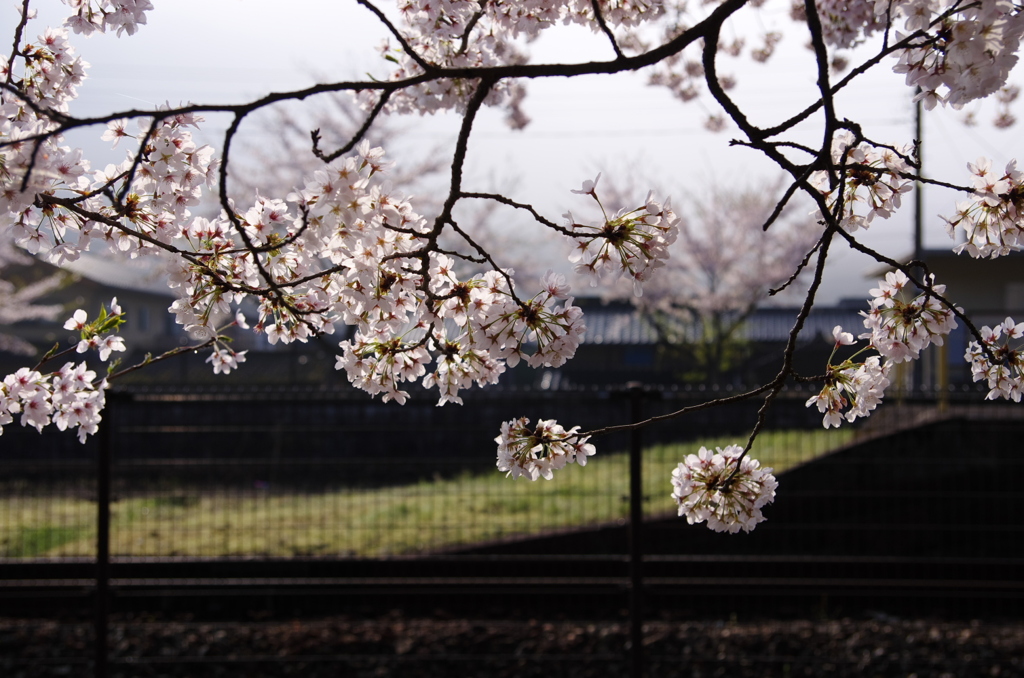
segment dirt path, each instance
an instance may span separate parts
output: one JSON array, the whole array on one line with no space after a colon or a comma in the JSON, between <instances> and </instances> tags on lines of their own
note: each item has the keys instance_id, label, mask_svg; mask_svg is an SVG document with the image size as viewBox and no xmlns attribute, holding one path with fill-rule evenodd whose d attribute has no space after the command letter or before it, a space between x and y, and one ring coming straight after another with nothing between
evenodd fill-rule
<instances>
[{"instance_id":1,"label":"dirt path","mask_svg":"<svg viewBox=\"0 0 1024 678\"><path fill-rule=\"evenodd\" d=\"M404 618L393 614L374 619L329 618L325 619L234 623L122 618L111 625L111 678L247 676L256 678L282 676L507 677L621 677L629 675L626 625L609 622L558 622ZM750 623L706 622L653 622L645 625L645 654L650 676L886 676L915 677L1024 676L1024 623L934 622L889 619L861 621L845 619L825 622L773 621ZM85 623L0 619L0 674L6 678L91 676L91 627Z\"/></svg>"}]
</instances>

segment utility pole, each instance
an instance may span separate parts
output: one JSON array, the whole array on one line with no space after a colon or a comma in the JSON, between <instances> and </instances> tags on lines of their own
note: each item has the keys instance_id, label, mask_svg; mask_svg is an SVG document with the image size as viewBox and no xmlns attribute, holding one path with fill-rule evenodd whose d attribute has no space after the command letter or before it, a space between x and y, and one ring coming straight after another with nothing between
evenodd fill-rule
<instances>
[{"instance_id":1,"label":"utility pole","mask_svg":"<svg viewBox=\"0 0 1024 678\"><path fill-rule=\"evenodd\" d=\"M923 183L921 179L923 172L923 128L921 99L916 99L915 104L915 137L917 161L917 166L914 196L914 239L913 260L921 262L924 256L923 239ZM924 364L921 360L908 364L911 371L911 396L920 395L923 389ZM916 91L919 95L921 91L918 86Z\"/></svg>"},{"instance_id":2,"label":"utility pole","mask_svg":"<svg viewBox=\"0 0 1024 678\"><path fill-rule=\"evenodd\" d=\"M920 179L923 171L923 136L922 109L921 100L916 100L915 105L915 133L917 160L918 164L917 173L917 179L915 183L914 222L914 246L913 259L920 261L923 255L923 184Z\"/></svg>"}]
</instances>

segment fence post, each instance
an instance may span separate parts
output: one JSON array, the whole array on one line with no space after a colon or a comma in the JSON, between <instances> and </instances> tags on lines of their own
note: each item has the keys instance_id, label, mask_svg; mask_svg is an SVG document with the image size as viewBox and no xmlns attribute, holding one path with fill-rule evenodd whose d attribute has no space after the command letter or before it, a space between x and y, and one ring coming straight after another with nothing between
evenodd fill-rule
<instances>
[{"instance_id":1,"label":"fence post","mask_svg":"<svg viewBox=\"0 0 1024 678\"><path fill-rule=\"evenodd\" d=\"M642 446L642 436L640 427L631 430L629 459L630 497L629 541L630 581L630 614L631 678L643 678L644 673L643 650L643 574L642 569L643 541L642 537L643 523ZM627 386L630 402L630 413L631 423L636 423L642 420L643 388L639 382L630 382Z\"/></svg>"},{"instance_id":2,"label":"fence post","mask_svg":"<svg viewBox=\"0 0 1024 678\"><path fill-rule=\"evenodd\" d=\"M95 678L108 678L108 624L110 501L111 451L113 434L114 394L109 392L106 396L105 410L99 429L99 447L97 459L97 527L95 589Z\"/></svg>"}]
</instances>

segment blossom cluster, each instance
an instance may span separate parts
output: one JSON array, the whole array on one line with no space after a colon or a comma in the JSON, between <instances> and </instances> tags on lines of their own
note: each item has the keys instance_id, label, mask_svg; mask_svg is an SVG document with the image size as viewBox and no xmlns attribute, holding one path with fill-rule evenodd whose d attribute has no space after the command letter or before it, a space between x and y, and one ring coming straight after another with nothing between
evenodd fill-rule
<instances>
[{"instance_id":1,"label":"blossom cluster","mask_svg":"<svg viewBox=\"0 0 1024 678\"><path fill-rule=\"evenodd\" d=\"M678 515L686 517L689 524L705 522L713 531L734 533L741 530L749 532L765 519L760 508L773 502L778 484L771 467L761 468L759 462L744 455L743 447L730 445L725 448L718 448L713 452L702 446L696 454L691 454L673 470L671 479L673 490L671 495L678 505Z\"/></svg>"},{"instance_id":2,"label":"blossom cluster","mask_svg":"<svg viewBox=\"0 0 1024 678\"><path fill-rule=\"evenodd\" d=\"M247 351L232 351L223 347L218 347L212 351L206 362L211 363L213 367L214 374L230 374L231 371L237 369L239 363L245 362Z\"/></svg>"},{"instance_id":3,"label":"blossom cluster","mask_svg":"<svg viewBox=\"0 0 1024 678\"><path fill-rule=\"evenodd\" d=\"M851 234L861 228L867 229L876 217L887 219L901 206L901 196L913 188L911 178L914 170L907 161L913 152L910 146L895 148L877 147L863 141L858 141L850 131L841 131L834 137L832 147L832 160L835 166L841 169L840 179L835 186L830 184L830 174L825 171L816 171L810 178L810 183L823 194L829 208L838 219L842 228ZM836 214L839 201L842 201L842 213Z\"/></svg>"},{"instance_id":4,"label":"blossom cluster","mask_svg":"<svg viewBox=\"0 0 1024 678\"><path fill-rule=\"evenodd\" d=\"M0 434L5 426L13 421L13 415L19 413L22 426L29 425L40 431L46 426L52 423L61 431L77 427L79 440L84 443L86 437L97 431L105 401L106 380L95 383L96 374L84 363L76 364L69 362L55 372L46 375L29 368L22 368L5 378L0 387Z\"/></svg>"},{"instance_id":5,"label":"blossom cluster","mask_svg":"<svg viewBox=\"0 0 1024 678\"><path fill-rule=\"evenodd\" d=\"M360 389L402 402L408 396L399 384L416 381L439 390L439 403L460 402L460 389L495 382L508 364L557 367L573 356L586 328L563 278L550 273L537 295L523 295L509 270L486 270L466 275L457 253L441 253L436 244L442 225L429 224L386 182L389 169L383 150L363 141L353 151L314 172L300 187L282 198L257 194L249 205L231 204L229 211L204 217L191 214L204 192L218 181L220 164L211 147L198 145L191 134L202 119L188 112L110 121L101 138L115 146L129 140L125 162L94 172L80 152L54 146L33 168L26 190L20 190L24 171L32 162L32 143L4 147L1 214L19 245L58 264L74 260L93 246L105 246L120 256L160 258L178 296L169 309L192 338L217 344L209 361L216 373L228 373L246 358L216 341L218 329L248 298L256 302L258 317L254 330L265 333L270 343L305 341L312 335L332 333L337 322L355 326L355 334L344 342L337 364ZM670 207L649 197L642 207L607 218L601 226L576 225L565 232L579 244L573 260L594 275L628 274L637 288L665 259L678 222ZM49 31L39 39L48 59L28 60L23 83L49 82L50 72L39 65L70 60L66 30ZM37 134L50 128L46 118L27 114L16 97L4 97L7 136ZM57 110L74 96L72 82L32 89L52 98L45 106ZM108 352L120 349L119 338L83 337L90 347ZM68 65L64 75L81 70Z\"/></svg>"},{"instance_id":6,"label":"blossom cluster","mask_svg":"<svg viewBox=\"0 0 1024 678\"><path fill-rule=\"evenodd\" d=\"M67 21L67 25L77 33L88 35L96 31L101 32L116 31L117 35L124 33L134 35L140 24L144 25L147 21L145 13L154 8L149 0L99 0L95 3L91 0L61 0L76 12Z\"/></svg>"},{"instance_id":7,"label":"blossom cluster","mask_svg":"<svg viewBox=\"0 0 1024 678\"><path fill-rule=\"evenodd\" d=\"M59 188L77 192L87 187L89 181L83 176L89 166L82 158L82 151L61 145L63 138L59 135L48 136L37 149L35 143L24 141L52 131L56 124L37 113L35 107L66 113L70 101L77 96L77 88L83 81L88 64L75 54L64 30L47 29L39 38L38 44L24 46L24 70L19 74L14 73L15 65L0 54L0 78L19 76L19 87L24 99L5 91L0 100L0 141L6 142L0 151L0 219L5 225L15 225L15 235L23 246L31 247L31 233L40 227L45 217L55 230L55 239L60 237L61 223L53 220L35 205L37 194L50 195Z\"/></svg>"},{"instance_id":8,"label":"blossom cluster","mask_svg":"<svg viewBox=\"0 0 1024 678\"><path fill-rule=\"evenodd\" d=\"M414 54L400 46L382 45L382 54L397 65L390 75L391 80L404 80L422 74L423 69L412 54L435 68L481 68L521 63L526 60L526 54L516 40L534 40L544 29L561 24L577 24L600 30L592 0L573 0L559 4L541 0L498 1L458 0L437 3L430 0L402 0L399 4L402 37ZM401 90L389 99L388 110L425 113L451 109L462 110L475 88L475 81L462 79L445 79L431 81ZM631 28L660 17L667 3L660 0L598 0L597 5L607 26L614 28ZM502 80L491 93L487 103L503 101L508 105L510 125L520 127L529 122L518 106L525 93L522 86L510 80ZM362 101L369 107L376 105L376 94L362 94Z\"/></svg>"},{"instance_id":9,"label":"blossom cluster","mask_svg":"<svg viewBox=\"0 0 1024 678\"><path fill-rule=\"evenodd\" d=\"M922 31L925 35L911 47L901 52L893 71L906 74L907 86L921 88L920 98L929 109L939 102L959 108L970 102L994 93L1004 86L1010 70L1016 63L1021 36L1024 31L1024 20L1017 5L1009 0L979 0L975 2L956 1L937 4L926 0L906 0L894 4L895 11L906 17L905 32ZM876 13L886 6L890 3L876 0Z\"/></svg>"},{"instance_id":10,"label":"blossom cluster","mask_svg":"<svg viewBox=\"0 0 1024 678\"><path fill-rule=\"evenodd\" d=\"M843 419L851 423L859 417L867 417L881 402L886 387L890 385L889 374L892 363L888 361L883 363L879 356L871 356L862 362L846 361L837 366L829 366L822 391L805 402L807 407L815 406L823 415L823 426L827 428L840 426Z\"/></svg>"},{"instance_id":11,"label":"blossom cluster","mask_svg":"<svg viewBox=\"0 0 1024 678\"><path fill-rule=\"evenodd\" d=\"M902 271L896 270L888 273L878 287L868 291L874 298L869 302L870 311L861 313L864 318L864 325L870 332L863 335L879 353L890 361L896 363L917 359L923 349L932 344L943 345L944 336L957 327L954 311L942 304L934 295L945 293L945 285L934 285L933 277L929 280L930 290L920 293L908 301L904 299L909 279Z\"/></svg>"},{"instance_id":12,"label":"blossom cluster","mask_svg":"<svg viewBox=\"0 0 1024 678\"><path fill-rule=\"evenodd\" d=\"M624 209L611 216L606 213L595 191L601 174L594 180L585 182L580 190L573 190L574 193L589 195L598 203L604 216L602 225L592 226L577 223L571 212L564 215L576 241L570 260L576 264L575 272L592 277L594 285L602 278L626 277L632 280L634 293L638 297L642 295L643 282L649 279L655 270L664 266L669 256L669 247L678 237L680 220L672 210L670 201L656 202L653 193L649 193L643 207L630 210Z\"/></svg>"},{"instance_id":13,"label":"blossom cluster","mask_svg":"<svg viewBox=\"0 0 1024 678\"><path fill-rule=\"evenodd\" d=\"M822 26L822 36L826 43L841 49L851 48L862 42L865 36L885 28L885 14L877 15L875 3L869 2L849 2L845 0L816 0L816 6ZM791 15L793 19L806 21L806 12L805 3L801 0L793 0L791 7Z\"/></svg>"},{"instance_id":14,"label":"blossom cluster","mask_svg":"<svg viewBox=\"0 0 1024 678\"><path fill-rule=\"evenodd\" d=\"M569 463L575 462L582 466L586 465L587 457L595 454L595 447L588 443L589 437L578 435L579 426L566 430L554 420L539 420L536 426L531 428L527 418L520 418L502 423L500 435L494 439L498 444L497 466L498 470L513 478L523 477L534 481L541 477L551 480L554 471L564 468Z\"/></svg>"},{"instance_id":15,"label":"blossom cluster","mask_svg":"<svg viewBox=\"0 0 1024 678\"><path fill-rule=\"evenodd\" d=\"M958 203L956 214L951 218L945 218L948 236L955 238L959 228L966 239L953 248L958 253L965 252L975 258L995 258L1019 250L1024 242L1024 213L1024 175L1016 169L1016 161L1012 160L1007 164L1003 173L993 172L991 161L980 157L976 162L967 164L971 173L974 192L967 200Z\"/></svg>"},{"instance_id":16,"label":"blossom cluster","mask_svg":"<svg viewBox=\"0 0 1024 678\"><path fill-rule=\"evenodd\" d=\"M439 405L448 402L462 403L459 391L474 384L495 383L507 364L513 366L523 359L532 367L559 366L574 355L585 331L581 310L573 304L563 277L551 273L545 278L543 291L526 300L516 295L511 270L491 271L463 280L455 273L455 262L448 254L430 253L426 275L409 275L415 263L402 270L397 266L387 272L388 288L382 289L370 279L366 283L341 287L343 310L358 328L354 337L341 343L342 352L335 367L345 370L352 383L372 394L382 393L385 400L405 401L409 393L399 389L399 383L422 379L423 387L437 387L440 394ZM368 301L362 292L357 300L351 297L362 289L376 289ZM428 370L432 355L436 355L435 369Z\"/></svg>"},{"instance_id":17,"label":"blossom cluster","mask_svg":"<svg viewBox=\"0 0 1024 678\"><path fill-rule=\"evenodd\" d=\"M909 40L905 47L896 51L895 72L905 74L907 86L921 89L919 96L929 109L940 103L958 108L970 102L994 93L1004 86L1010 69L1015 65L1024 23L1020 7L1009 0L876 0L872 2L844 2L840 0L816 0L826 42L841 48L852 47L876 32L889 31L890 20L895 27L895 41Z\"/></svg>"},{"instance_id":18,"label":"blossom cluster","mask_svg":"<svg viewBox=\"0 0 1024 678\"><path fill-rule=\"evenodd\" d=\"M935 296L945 292L945 285L935 285L933 275L928 278L929 289L906 301L909 278L901 270L888 272L878 287L870 290L869 311L861 313L867 333L860 334L878 354L859 361L849 358L837 365L829 364L821 391L806 402L807 407L816 407L823 415L824 428L839 427L844 418L849 422L869 415L881 402L886 387L890 384L889 373L893 364L918 359L922 350L932 344L943 345L945 336L957 327L955 313ZM836 347L855 344L854 336L837 325L833 331Z\"/></svg>"},{"instance_id":19,"label":"blossom cluster","mask_svg":"<svg viewBox=\"0 0 1024 678\"><path fill-rule=\"evenodd\" d=\"M56 346L35 368L23 368L5 377L0 386L0 435L4 425L12 423L14 414L19 414L22 426L30 425L40 431L46 426L52 424L62 431L76 427L81 442L97 431L105 401L106 379L96 383L96 373L88 368L87 364L67 362L58 370L45 374L38 371L39 366L51 359L72 352L70 348L58 354ZM78 354L96 350L103 361L107 361L112 352L125 350L123 339L115 332L125 319L115 297L109 304L109 309L102 309L96 319L90 322L85 311L79 308L64 324L65 329L79 332L80 339L74 349Z\"/></svg>"},{"instance_id":20,"label":"blossom cluster","mask_svg":"<svg viewBox=\"0 0 1024 678\"><path fill-rule=\"evenodd\" d=\"M185 113L158 120L140 120L138 125L142 142L142 162L137 165L132 151L122 163L94 172L80 150L59 145L63 138L58 134L42 141L43 152L34 153L35 143L11 143L0 152L0 176L4 189L0 194L0 220L9 225L16 243L32 253L42 253L56 265L76 260L82 251L88 250L93 240L110 243L114 249L136 257L141 249L157 250L181 235L181 222L190 216L189 208L199 203L203 185L213 182L217 165L210 146L197 147L187 127L195 127L202 119ZM35 104L54 110L65 110L84 74L85 63L75 57L64 30L49 29L39 38L40 46L32 48L38 58L27 60L22 89L33 96ZM53 124L11 95L0 102L0 138L21 139L48 132ZM117 143L128 134L125 120L111 122L102 138ZM103 221L82 216L91 211ZM73 206L58 202L58 198L71 199ZM112 194L122 198L112 201L106 196Z\"/></svg>"},{"instance_id":21,"label":"blossom cluster","mask_svg":"<svg viewBox=\"0 0 1024 678\"><path fill-rule=\"evenodd\" d=\"M986 397L988 400L1001 398L1020 402L1024 389L1024 341L1024 323L1014 323L1013 318L1007 317L1004 322L994 327L984 326L981 331L982 341L971 341L966 351L965 358L971 365L973 381L985 381L990 390Z\"/></svg>"},{"instance_id":22,"label":"blossom cluster","mask_svg":"<svg viewBox=\"0 0 1024 678\"><path fill-rule=\"evenodd\" d=\"M99 316L95 321L89 322L87 313L82 309L77 309L72 316L64 323L64 329L79 332L80 339L76 346L76 353L85 353L90 350L97 350L101 360L107 361L112 352L122 352L126 350L124 339L114 332L124 321L123 314L115 296L109 305L109 314L107 309L101 309Z\"/></svg>"}]
</instances>

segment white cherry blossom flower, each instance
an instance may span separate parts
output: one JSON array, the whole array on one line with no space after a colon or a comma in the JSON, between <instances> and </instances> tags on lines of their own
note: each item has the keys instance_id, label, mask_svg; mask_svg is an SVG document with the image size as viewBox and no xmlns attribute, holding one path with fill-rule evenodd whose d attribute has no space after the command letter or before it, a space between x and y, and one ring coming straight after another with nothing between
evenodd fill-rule
<instances>
[{"instance_id":1,"label":"white cherry blossom flower","mask_svg":"<svg viewBox=\"0 0 1024 678\"><path fill-rule=\"evenodd\" d=\"M102 141L113 142L111 148L116 148L121 139L127 137L131 136L126 130L128 123L128 119L118 119L108 123L106 131L100 137Z\"/></svg>"},{"instance_id":2,"label":"white cherry blossom flower","mask_svg":"<svg viewBox=\"0 0 1024 678\"><path fill-rule=\"evenodd\" d=\"M679 219L672 210L670 200L658 204L650 193L643 206L630 211L623 210L611 217L605 214L604 224L591 226L574 222L571 213L567 214L570 229L575 233L576 243L568 260L575 264L576 272L594 278L595 284L598 279L627 276L633 280L635 296L642 296L642 283L652 275L655 270L663 266L669 255L669 247L679 235ZM589 194L600 205L595 189L596 181L583 184L589 191L572 191Z\"/></svg>"},{"instance_id":3,"label":"white cherry blossom flower","mask_svg":"<svg viewBox=\"0 0 1024 678\"><path fill-rule=\"evenodd\" d=\"M853 336L852 333L843 331L841 325L836 325L833 330L832 334L837 346L842 345L852 345L856 341Z\"/></svg>"},{"instance_id":4,"label":"white cherry blossom flower","mask_svg":"<svg viewBox=\"0 0 1024 678\"><path fill-rule=\"evenodd\" d=\"M98 338L98 344L99 356L102 361L106 361L110 356L111 352L122 352L126 350L125 344L123 338L118 335L112 334Z\"/></svg>"},{"instance_id":5,"label":"white cherry blossom flower","mask_svg":"<svg viewBox=\"0 0 1024 678\"><path fill-rule=\"evenodd\" d=\"M74 312L71 318L66 321L64 325L64 329L75 331L80 331L88 324L88 317L86 311L79 309Z\"/></svg>"},{"instance_id":6,"label":"white cherry blossom flower","mask_svg":"<svg viewBox=\"0 0 1024 678\"><path fill-rule=\"evenodd\" d=\"M596 197L596 187L601 177L601 172L592 180L585 180L582 185L581 189L572 189L571 192L576 194L591 195Z\"/></svg>"},{"instance_id":7,"label":"white cherry blossom flower","mask_svg":"<svg viewBox=\"0 0 1024 678\"><path fill-rule=\"evenodd\" d=\"M218 348L213 351L206 361L212 364L214 374L230 374L231 371L238 368L238 364L244 362L247 351L234 352L223 348Z\"/></svg>"}]
</instances>

